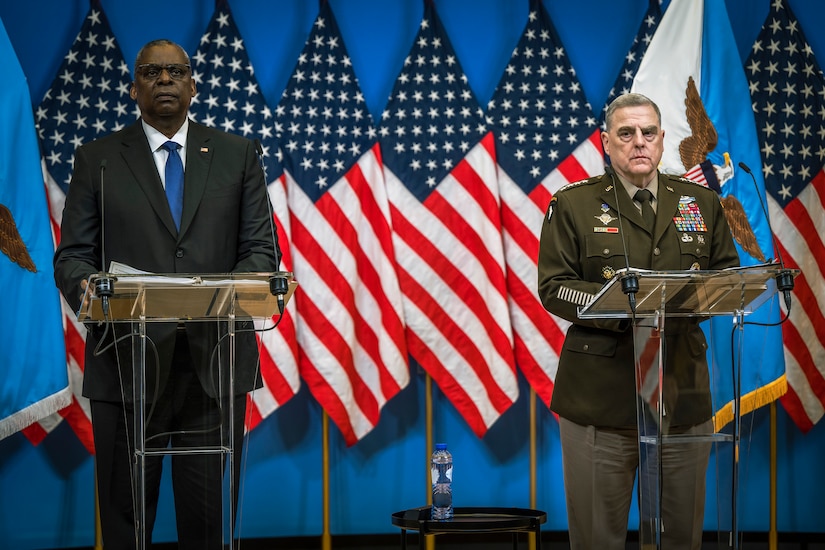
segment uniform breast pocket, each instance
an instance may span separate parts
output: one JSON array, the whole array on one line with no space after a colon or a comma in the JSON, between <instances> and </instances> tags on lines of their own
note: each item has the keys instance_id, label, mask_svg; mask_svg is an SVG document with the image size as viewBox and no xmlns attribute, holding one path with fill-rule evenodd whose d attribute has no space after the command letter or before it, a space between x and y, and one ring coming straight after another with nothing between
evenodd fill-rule
<instances>
[{"instance_id":1,"label":"uniform breast pocket","mask_svg":"<svg viewBox=\"0 0 825 550\"><path fill-rule=\"evenodd\" d=\"M681 233L679 241L682 269L707 269L709 261L710 252L709 239L704 233Z\"/></svg>"},{"instance_id":2,"label":"uniform breast pocket","mask_svg":"<svg viewBox=\"0 0 825 550\"><path fill-rule=\"evenodd\" d=\"M605 281L611 279L617 269L624 268L626 263L621 237L618 233L611 234L593 233L585 236L585 248L586 260L584 267L583 279L591 281Z\"/></svg>"}]
</instances>

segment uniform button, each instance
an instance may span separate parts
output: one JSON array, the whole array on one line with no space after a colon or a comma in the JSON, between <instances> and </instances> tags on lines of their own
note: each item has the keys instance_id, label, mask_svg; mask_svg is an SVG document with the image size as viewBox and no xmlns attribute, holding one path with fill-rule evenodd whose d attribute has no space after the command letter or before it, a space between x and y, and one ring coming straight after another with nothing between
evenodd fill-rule
<instances>
[{"instance_id":1,"label":"uniform button","mask_svg":"<svg viewBox=\"0 0 825 550\"><path fill-rule=\"evenodd\" d=\"M655 256L659 256L661 253L660 249L661 248L658 247L654 248L653 253Z\"/></svg>"},{"instance_id":2,"label":"uniform button","mask_svg":"<svg viewBox=\"0 0 825 550\"><path fill-rule=\"evenodd\" d=\"M177 259L178 257L179 259L184 257L184 253L183 249L178 248L175 254Z\"/></svg>"},{"instance_id":3,"label":"uniform button","mask_svg":"<svg viewBox=\"0 0 825 550\"><path fill-rule=\"evenodd\" d=\"M603 250L603 254L606 255L608 255L610 251L610 250L606 248L606 249Z\"/></svg>"},{"instance_id":4,"label":"uniform button","mask_svg":"<svg viewBox=\"0 0 825 550\"><path fill-rule=\"evenodd\" d=\"M589 346L588 344L584 344L583 347L583 351L587 351L589 350Z\"/></svg>"}]
</instances>

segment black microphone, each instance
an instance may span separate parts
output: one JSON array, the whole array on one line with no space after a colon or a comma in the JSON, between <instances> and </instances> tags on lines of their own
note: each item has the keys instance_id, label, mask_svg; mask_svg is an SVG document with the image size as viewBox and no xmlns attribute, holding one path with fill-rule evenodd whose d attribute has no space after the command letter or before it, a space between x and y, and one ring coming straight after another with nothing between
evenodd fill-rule
<instances>
[{"instance_id":1,"label":"black microphone","mask_svg":"<svg viewBox=\"0 0 825 550\"><path fill-rule=\"evenodd\" d=\"M276 254L279 248L274 223L274 210L269 199L268 187L268 182L261 141L256 137L254 143L263 174L265 191L266 203L268 208L270 229L273 248ZM282 315L285 307L284 298L288 291L288 282L286 277L280 276L272 276L269 281L270 291L272 295L277 297L279 311Z\"/></svg>"},{"instance_id":2,"label":"black microphone","mask_svg":"<svg viewBox=\"0 0 825 550\"><path fill-rule=\"evenodd\" d=\"M106 265L105 246L105 208L104 185L104 174L107 163L107 159L102 159L100 163L100 173L101 225L101 250L102 276L95 279L95 294L101 298L101 303L104 319L108 317L109 311L109 298L114 295L114 282L112 278L108 276Z\"/></svg>"},{"instance_id":3,"label":"black microphone","mask_svg":"<svg viewBox=\"0 0 825 550\"><path fill-rule=\"evenodd\" d=\"M738 166L748 174L752 180L764 215L766 219L780 266L780 270L775 277L777 282L777 288L782 291L787 310L790 311L791 303L791 297L790 293L794 288L794 279L791 270L786 269L778 242L773 231L769 215L761 196L760 190L751 169L743 162L739 162Z\"/></svg>"},{"instance_id":4,"label":"black microphone","mask_svg":"<svg viewBox=\"0 0 825 550\"><path fill-rule=\"evenodd\" d=\"M635 315L636 307L636 294L639 290L639 286L638 275L630 270L629 258L623 228L619 197L617 190L618 185L614 170L609 164L605 168L605 173L610 176L613 186L619 223L619 228L623 249L626 268L626 273L620 278L622 291L628 296L629 306L632 314Z\"/></svg>"}]
</instances>

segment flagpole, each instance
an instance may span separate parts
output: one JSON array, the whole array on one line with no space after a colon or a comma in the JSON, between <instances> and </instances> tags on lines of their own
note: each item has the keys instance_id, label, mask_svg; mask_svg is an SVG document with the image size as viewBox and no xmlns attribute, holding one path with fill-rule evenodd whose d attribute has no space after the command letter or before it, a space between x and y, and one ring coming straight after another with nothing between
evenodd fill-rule
<instances>
[{"instance_id":1,"label":"flagpole","mask_svg":"<svg viewBox=\"0 0 825 550\"><path fill-rule=\"evenodd\" d=\"M95 466L94 485L95 490L94 493L95 523L95 543L94 550L103 550L102 532L100 514L100 506L98 492L98 485L96 473L96 468Z\"/></svg>"},{"instance_id":2,"label":"flagpole","mask_svg":"<svg viewBox=\"0 0 825 550\"><path fill-rule=\"evenodd\" d=\"M430 463L433 450L433 414L432 391L432 380L428 372L425 377L425 443L426 447L425 452L425 471L426 499L427 505L432 505L432 487ZM425 536L426 550L434 550L435 546L435 536Z\"/></svg>"},{"instance_id":3,"label":"flagpole","mask_svg":"<svg viewBox=\"0 0 825 550\"><path fill-rule=\"evenodd\" d=\"M331 541L330 526L329 471L329 417L324 409L322 417L322 476L323 494L322 515L323 519L322 538L322 550L331 550L332 546Z\"/></svg>"},{"instance_id":4,"label":"flagpole","mask_svg":"<svg viewBox=\"0 0 825 550\"><path fill-rule=\"evenodd\" d=\"M529 409L530 423L530 493L530 509L536 509L537 501L537 427L536 394L535 390L531 386L530 391L530 405ZM537 545L536 536L532 531L528 536L529 546L529 550L535 550Z\"/></svg>"},{"instance_id":5,"label":"flagpole","mask_svg":"<svg viewBox=\"0 0 825 550\"><path fill-rule=\"evenodd\" d=\"M769 550L777 550L778 545L778 541L776 525L777 503L776 501L777 497L776 488L777 462L776 441L777 437L776 416L776 401L770 401L770 453L769 465L770 469L769 496L770 505L769 510L770 517L769 540Z\"/></svg>"}]
</instances>

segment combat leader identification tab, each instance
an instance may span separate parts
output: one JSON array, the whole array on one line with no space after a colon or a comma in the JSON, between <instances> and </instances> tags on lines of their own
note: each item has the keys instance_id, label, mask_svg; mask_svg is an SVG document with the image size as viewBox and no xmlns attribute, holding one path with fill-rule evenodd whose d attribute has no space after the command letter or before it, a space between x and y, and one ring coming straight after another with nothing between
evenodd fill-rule
<instances>
[{"instance_id":1,"label":"combat leader identification tab","mask_svg":"<svg viewBox=\"0 0 825 550\"><path fill-rule=\"evenodd\" d=\"M678 207L679 215L673 217L674 224L679 232L707 232L707 227L701 212L695 198L691 196L682 195L679 200Z\"/></svg>"}]
</instances>

